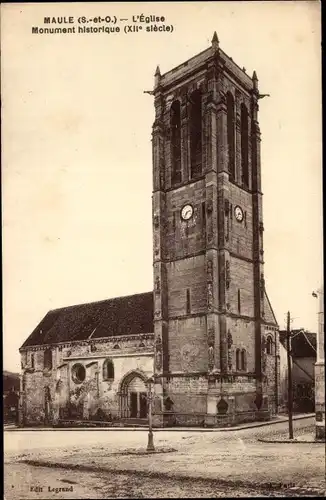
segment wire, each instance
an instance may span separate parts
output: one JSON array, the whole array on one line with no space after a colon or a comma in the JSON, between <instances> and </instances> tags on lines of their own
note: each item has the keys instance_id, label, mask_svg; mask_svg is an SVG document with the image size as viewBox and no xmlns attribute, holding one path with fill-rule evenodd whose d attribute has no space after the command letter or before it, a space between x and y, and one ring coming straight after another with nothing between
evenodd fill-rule
<instances>
[{"instance_id":1,"label":"wire","mask_svg":"<svg viewBox=\"0 0 326 500\"><path fill-rule=\"evenodd\" d=\"M297 331L294 335L290 337L291 339L295 338L298 334L303 333L305 332L302 330L298 330L300 331Z\"/></svg>"},{"instance_id":2,"label":"wire","mask_svg":"<svg viewBox=\"0 0 326 500\"><path fill-rule=\"evenodd\" d=\"M303 332L303 333L308 343L312 348L316 353L317 351L316 350L309 340L304 331Z\"/></svg>"}]
</instances>

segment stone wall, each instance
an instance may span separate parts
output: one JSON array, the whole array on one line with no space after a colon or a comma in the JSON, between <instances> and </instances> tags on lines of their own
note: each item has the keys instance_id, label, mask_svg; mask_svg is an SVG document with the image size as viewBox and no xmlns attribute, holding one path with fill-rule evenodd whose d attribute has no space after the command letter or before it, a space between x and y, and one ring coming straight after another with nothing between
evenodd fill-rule
<instances>
[{"instance_id":1,"label":"stone wall","mask_svg":"<svg viewBox=\"0 0 326 500\"><path fill-rule=\"evenodd\" d=\"M235 185L230 183L229 187L230 191L230 218L229 222L230 240L230 252L237 255L245 258L252 259L253 232L252 207L251 194L247 192ZM237 222L234 215L234 209L237 205L244 208L244 219L242 223Z\"/></svg>"},{"instance_id":2,"label":"stone wall","mask_svg":"<svg viewBox=\"0 0 326 500\"><path fill-rule=\"evenodd\" d=\"M160 409L160 405L155 405L154 422L156 426L219 426L234 425L241 422L245 422L269 418L271 413L268 407L259 412L255 403L256 399L256 381L254 375L232 375L225 377L193 374L193 376L189 375L167 377L166 381L164 399L169 398L173 403L172 408L168 412ZM226 404L226 412L222 412L220 406L222 399Z\"/></svg>"},{"instance_id":3,"label":"stone wall","mask_svg":"<svg viewBox=\"0 0 326 500\"><path fill-rule=\"evenodd\" d=\"M205 263L205 255L199 256L172 262L167 265L168 287L169 292L168 309L170 318L206 312L207 305L206 302L206 286ZM189 290L189 309L187 312L187 290Z\"/></svg>"},{"instance_id":4,"label":"stone wall","mask_svg":"<svg viewBox=\"0 0 326 500\"><path fill-rule=\"evenodd\" d=\"M325 440L325 367L324 362L320 362L315 364L315 400L316 422L316 438L321 440Z\"/></svg>"},{"instance_id":5,"label":"stone wall","mask_svg":"<svg viewBox=\"0 0 326 500\"><path fill-rule=\"evenodd\" d=\"M119 417L119 399L118 394L122 380L128 374L133 371L143 373L145 378L153 375L153 335L134 335L136 336L111 338L107 340L98 340L82 342L73 342L51 346L52 354L52 369L44 369L44 355L45 347L39 347L27 348L22 354L23 371L22 376L21 423L25 425L49 425L62 418L83 419L91 419L95 417L99 409L108 417ZM106 359L112 360L114 368L114 379L106 381L103 377L103 365ZM77 363L85 369L85 379L79 382L72 376L73 368ZM34 356L34 366L32 366L32 356Z\"/></svg>"},{"instance_id":6,"label":"stone wall","mask_svg":"<svg viewBox=\"0 0 326 500\"><path fill-rule=\"evenodd\" d=\"M317 342L317 358L315 366L315 400L316 422L316 438L318 439L325 440L325 362L324 339L325 334L324 329L324 288L323 284L319 290L319 310Z\"/></svg>"},{"instance_id":7,"label":"stone wall","mask_svg":"<svg viewBox=\"0 0 326 500\"><path fill-rule=\"evenodd\" d=\"M232 361L232 370L236 373L236 349L241 349L239 350L245 349L246 353L247 366L246 371L253 373L255 370L255 328L254 321L239 318L235 318L229 317L227 320L227 329L231 332L232 336L233 343L230 352L231 357Z\"/></svg>"},{"instance_id":8,"label":"stone wall","mask_svg":"<svg viewBox=\"0 0 326 500\"><path fill-rule=\"evenodd\" d=\"M270 411L274 414L277 413L282 404L284 393L282 396L282 391L285 391L286 385L284 387L284 379L286 364L286 352L281 359L280 352L279 332L277 328L266 324L263 329L263 336L264 340L263 344L262 361L262 366L264 377L264 382L265 392L268 397L268 403ZM267 344L267 340L271 339L271 351L268 353ZM282 377L281 374L281 368L282 370Z\"/></svg>"},{"instance_id":9,"label":"stone wall","mask_svg":"<svg viewBox=\"0 0 326 500\"><path fill-rule=\"evenodd\" d=\"M206 238L204 230L205 226L205 221L203 218L203 204L206 200L205 183L204 179L193 183L185 188L184 186L166 193L166 210L168 222L165 229L165 245L166 255L168 259L176 259L181 258L188 254L194 254L205 249ZM180 209L187 203L191 203L194 209L194 214L192 218L188 223L181 220L180 213Z\"/></svg>"},{"instance_id":10,"label":"stone wall","mask_svg":"<svg viewBox=\"0 0 326 500\"><path fill-rule=\"evenodd\" d=\"M205 316L181 319L169 320L169 354L170 370L172 373L181 371L186 373L207 371L207 344L206 321Z\"/></svg>"}]
</instances>

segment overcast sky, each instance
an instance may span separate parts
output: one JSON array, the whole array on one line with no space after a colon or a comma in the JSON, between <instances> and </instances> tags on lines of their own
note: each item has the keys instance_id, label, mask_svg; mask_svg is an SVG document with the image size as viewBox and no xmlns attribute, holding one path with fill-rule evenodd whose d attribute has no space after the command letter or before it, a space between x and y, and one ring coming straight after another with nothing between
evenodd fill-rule
<instances>
[{"instance_id":1,"label":"overcast sky","mask_svg":"<svg viewBox=\"0 0 326 500\"><path fill-rule=\"evenodd\" d=\"M152 290L152 233L151 210L152 171L151 156L151 128L154 116L153 98L142 91L152 89L155 69L159 63L162 74L208 47L214 31L218 33L221 48L251 75L256 69L261 92L272 95L260 101L259 117L262 136L262 169L264 220L265 274L267 291L280 326L284 328L286 311L290 310L295 319L292 325L316 331L318 302L310 294L320 285L322 274L321 73L320 23L320 3L309 2L234 2L99 4L2 4L3 206L4 342L4 369L20 370L18 349L49 309ZM32 35L31 26L43 27L43 16L114 16L125 18L140 14L165 16L166 24L173 25L173 32L49 35Z\"/></svg>"}]
</instances>

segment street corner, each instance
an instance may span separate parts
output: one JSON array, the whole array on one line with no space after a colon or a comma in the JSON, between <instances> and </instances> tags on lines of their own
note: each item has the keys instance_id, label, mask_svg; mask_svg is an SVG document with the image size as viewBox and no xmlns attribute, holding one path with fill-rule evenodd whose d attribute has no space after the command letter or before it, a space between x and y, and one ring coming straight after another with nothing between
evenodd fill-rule
<instances>
[{"instance_id":1,"label":"street corner","mask_svg":"<svg viewBox=\"0 0 326 500\"><path fill-rule=\"evenodd\" d=\"M311 444L318 445L325 444L318 440L317 440L313 432L308 432L310 433L305 433L298 436L294 436L292 439L287 436L289 435L281 435L262 438L257 439L260 442L266 443L285 444Z\"/></svg>"}]
</instances>

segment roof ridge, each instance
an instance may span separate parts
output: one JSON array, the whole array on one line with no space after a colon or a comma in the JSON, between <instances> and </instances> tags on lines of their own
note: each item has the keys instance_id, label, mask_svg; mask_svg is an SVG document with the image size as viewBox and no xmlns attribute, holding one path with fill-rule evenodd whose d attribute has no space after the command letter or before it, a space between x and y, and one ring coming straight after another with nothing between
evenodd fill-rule
<instances>
[{"instance_id":1,"label":"roof ridge","mask_svg":"<svg viewBox=\"0 0 326 500\"><path fill-rule=\"evenodd\" d=\"M184 66L186 66L189 61L191 61L206 52L212 52L212 47L210 46L205 49L201 51L193 56L174 67L169 70L161 75L162 80L166 75L167 75L172 73Z\"/></svg>"},{"instance_id":2,"label":"roof ridge","mask_svg":"<svg viewBox=\"0 0 326 500\"><path fill-rule=\"evenodd\" d=\"M149 291L147 292L141 292L133 294L127 295L123 295L121 296L104 299L97 301L89 302L85 302L77 304L73 304L68 306L64 306L57 308L49 310L47 314L51 313L52 312L56 312L66 310L72 308L79 307L87 305L101 304L106 302L111 301L122 299L125 299L129 297L133 297L143 295L152 294L153 292L154 291Z\"/></svg>"},{"instance_id":3,"label":"roof ridge","mask_svg":"<svg viewBox=\"0 0 326 500\"><path fill-rule=\"evenodd\" d=\"M58 343L60 341L75 339L82 340L87 340L93 331L92 339L101 336L109 337L117 335L128 334L148 333L154 330L153 320L154 314L153 310L154 304L153 291L148 291L140 293L109 298L100 301L88 302L81 304L70 305L48 311L48 312L24 343L22 347L33 345Z\"/></svg>"}]
</instances>

